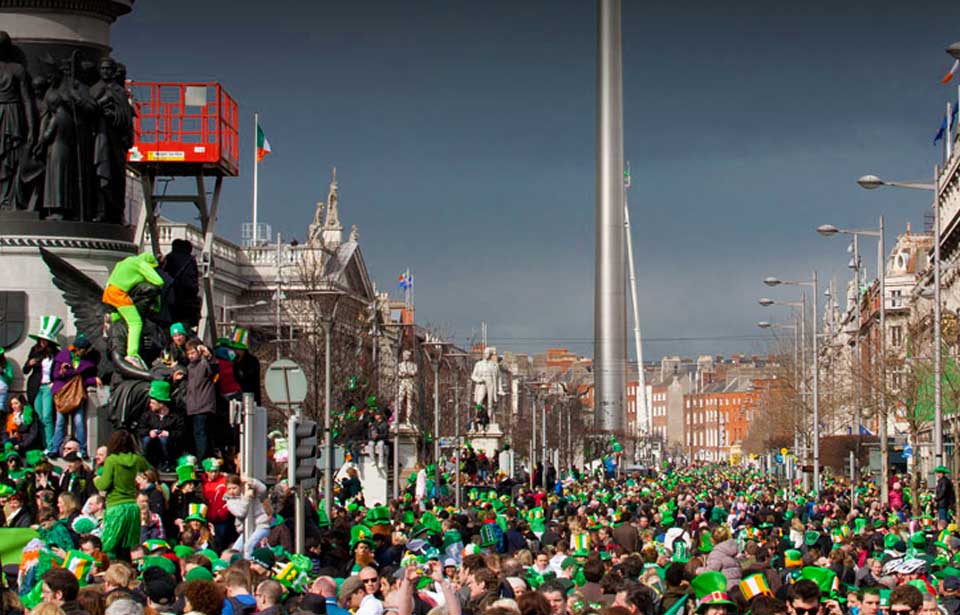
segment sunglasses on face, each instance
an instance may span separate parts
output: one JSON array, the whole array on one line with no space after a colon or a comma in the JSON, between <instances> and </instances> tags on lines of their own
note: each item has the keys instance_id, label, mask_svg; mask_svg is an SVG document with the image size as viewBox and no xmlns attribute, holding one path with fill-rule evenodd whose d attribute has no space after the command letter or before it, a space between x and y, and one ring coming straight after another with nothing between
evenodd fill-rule
<instances>
[{"instance_id":1,"label":"sunglasses on face","mask_svg":"<svg viewBox=\"0 0 960 615\"><path fill-rule=\"evenodd\" d=\"M807 608L794 607L794 612L798 615L816 615L820 612L820 607Z\"/></svg>"},{"instance_id":2,"label":"sunglasses on face","mask_svg":"<svg viewBox=\"0 0 960 615\"><path fill-rule=\"evenodd\" d=\"M914 612L913 609L907 608L891 608L888 612L894 615L909 615Z\"/></svg>"},{"instance_id":3,"label":"sunglasses on face","mask_svg":"<svg viewBox=\"0 0 960 615\"><path fill-rule=\"evenodd\" d=\"M367 579L362 579L362 582L365 583L374 583L378 582L378 578L369 578Z\"/></svg>"}]
</instances>

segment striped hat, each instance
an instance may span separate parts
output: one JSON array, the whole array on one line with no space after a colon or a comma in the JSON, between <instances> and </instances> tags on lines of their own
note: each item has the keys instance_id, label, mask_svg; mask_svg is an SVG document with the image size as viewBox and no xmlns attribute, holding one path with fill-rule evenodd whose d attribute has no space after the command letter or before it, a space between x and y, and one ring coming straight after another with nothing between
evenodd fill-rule
<instances>
[{"instance_id":1,"label":"striped hat","mask_svg":"<svg viewBox=\"0 0 960 615\"><path fill-rule=\"evenodd\" d=\"M802 555L800 551L795 549L789 549L784 552L784 560L786 568L796 568L802 566Z\"/></svg>"},{"instance_id":2,"label":"striped hat","mask_svg":"<svg viewBox=\"0 0 960 615\"><path fill-rule=\"evenodd\" d=\"M571 545L574 550L574 556L579 557L585 557L589 554L591 545L590 535L586 533L579 533L581 534L576 534L571 537Z\"/></svg>"},{"instance_id":3,"label":"striped hat","mask_svg":"<svg viewBox=\"0 0 960 615\"><path fill-rule=\"evenodd\" d=\"M185 517L184 521L198 521L203 524L205 524L207 520L206 519L208 507L205 503L188 503L188 516Z\"/></svg>"},{"instance_id":4,"label":"striped hat","mask_svg":"<svg viewBox=\"0 0 960 615\"><path fill-rule=\"evenodd\" d=\"M240 327L236 327L231 334L229 342L229 346L234 349L238 349L247 350L249 342L249 333L247 329Z\"/></svg>"},{"instance_id":5,"label":"striped hat","mask_svg":"<svg viewBox=\"0 0 960 615\"><path fill-rule=\"evenodd\" d=\"M774 596L768 584L765 576L761 573L755 573L741 580L739 586L744 598L748 601L759 595L763 595Z\"/></svg>"},{"instance_id":6,"label":"striped hat","mask_svg":"<svg viewBox=\"0 0 960 615\"><path fill-rule=\"evenodd\" d=\"M35 340L43 339L56 344L58 343L57 338L62 331L63 327L62 319L53 315L45 315L41 317L41 323L39 332L35 334L30 334L29 337Z\"/></svg>"}]
</instances>

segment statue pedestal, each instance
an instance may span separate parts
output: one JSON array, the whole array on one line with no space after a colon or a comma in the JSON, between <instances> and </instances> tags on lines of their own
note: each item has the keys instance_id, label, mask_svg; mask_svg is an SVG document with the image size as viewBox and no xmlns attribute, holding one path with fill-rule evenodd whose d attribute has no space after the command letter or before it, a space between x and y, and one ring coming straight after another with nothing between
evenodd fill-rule
<instances>
[{"instance_id":1,"label":"statue pedestal","mask_svg":"<svg viewBox=\"0 0 960 615\"><path fill-rule=\"evenodd\" d=\"M488 458L495 459L500 449L504 435L498 424L494 422L489 423L486 430L478 429L471 430L467 435L471 443L472 447L475 451L484 451Z\"/></svg>"},{"instance_id":2,"label":"statue pedestal","mask_svg":"<svg viewBox=\"0 0 960 615\"><path fill-rule=\"evenodd\" d=\"M406 484L406 479L409 474L413 472L418 460L418 442L420 438L420 434L416 427L410 424L402 424L394 426L391 432L392 444L396 447L397 463L397 467L399 471L399 481L401 492Z\"/></svg>"}]
</instances>

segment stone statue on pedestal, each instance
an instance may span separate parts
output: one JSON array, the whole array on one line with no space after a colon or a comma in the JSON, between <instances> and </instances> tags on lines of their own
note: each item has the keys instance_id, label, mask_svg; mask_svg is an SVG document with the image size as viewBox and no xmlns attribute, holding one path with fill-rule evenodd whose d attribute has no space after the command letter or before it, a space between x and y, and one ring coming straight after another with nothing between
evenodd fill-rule
<instances>
[{"instance_id":1,"label":"stone statue on pedestal","mask_svg":"<svg viewBox=\"0 0 960 615\"><path fill-rule=\"evenodd\" d=\"M412 354L410 350L404 350L402 354L402 360L399 364L397 369L399 386L396 407L398 417L396 422L397 426L404 425L408 425L416 402L416 391L415 382L418 371L417 364L411 360Z\"/></svg>"},{"instance_id":2,"label":"stone statue on pedestal","mask_svg":"<svg viewBox=\"0 0 960 615\"><path fill-rule=\"evenodd\" d=\"M5 31L0 31L0 210L25 208L27 200L23 193L20 177L22 167L28 159L37 134L37 122L34 112L35 108L31 91L31 81L24 64L19 61L10 37Z\"/></svg>"},{"instance_id":3,"label":"stone statue on pedestal","mask_svg":"<svg viewBox=\"0 0 960 615\"><path fill-rule=\"evenodd\" d=\"M42 74L31 76L23 50L16 46L7 32L0 30L0 210L36 210L45 219L122 224L126 189L126 155L133 142L134 110L124 83L125 71L111 58L103 57L98 64L82 58L81 50L74 48L69 56L33 58L31 66Z\"/></svg>"},{"instance_id":4,"label":"stone statue on pedestal","mask_svg":"<svg viewBox=\"0 0 960 615\"><path fill-rule=\"evenodd\" d=\"M495 350L489 347L484 349L482 359L475 364L470 378L474 384L474 393L473 398L476 412L474 423L486 430L488 424L496 422L494 413L499 396L504 394L500 377L500 371L496 356Z\"/></svg>"},{"instance_id":5,"label":"stone statue on pedestal","mask_svg":"<svg viewBox=\"0 0 960 615\"><path fill-rule=\"evenodd\" d=\"M112 58L105 58L100 61L99 70L100 80L91 87L90 93L98 105L102 119L95 138L95 160L98 185L96 210L92 220L122 224L125 201L125 184L124 179L126 159L126 153L133 144L133 116L125 88L116 83L117 65Z\"/></svg>"}]
</instances>

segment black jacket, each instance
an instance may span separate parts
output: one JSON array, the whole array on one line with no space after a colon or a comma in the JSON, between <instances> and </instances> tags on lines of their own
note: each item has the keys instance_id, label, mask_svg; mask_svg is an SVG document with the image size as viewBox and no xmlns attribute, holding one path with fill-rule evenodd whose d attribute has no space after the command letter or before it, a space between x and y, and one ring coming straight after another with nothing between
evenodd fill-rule
<instances>
[{"instance_id":1,"label":"black jacket","mask_svg":"<svg viewBox=\"0 0 960 615\"><path fill-rule=\"evenodd\" d=\"M41 359L44 357L38 345L34 345L30 350L27 361L23 366L23 370L24 374L30 374L27 378L27 398L29 403L33 406L41 384L42 374L42 368ZM52 347L48 352L51 359L54 357L57 351L57 347ZM30 359L37 359L36 365L29 365ZM52 380L52 367L51 369L51 382Z\"/></svg>"},{"instance_id":2,"label":"black jacket","mask_svg":"<svg viewBox=\"0 0 960 615\"><path fill-rule=\"evenodd\" d=\"M244 393L254 393L256 404L260 405L261 399L260 364L259 360L247 350L242 358L238 358L234 364L234 377Z\"/></svg>"},{"instance_id":3,"label":"black jacket","mask_svg":"<svg viewBox=\"0 0 960 615\"><path fill-rule=\"evenodd\" d=\"M148 436L151 430L155 430L168 431L170 435L168 441L168 445L174 448L176 443L180 441L183 436L184 424L184 419L182 415L172 411L161 417L158 413L150 411L143 414L139 423L138 436L142 439Z\"/></svg>"},{"instance_id":4,"label":"black jacket","mask_svg":"<svg viewBox=\"0 0 960 615\"><path fill-rule=\"evenodd\" d=\"M935 507L940 508L953 509L956 503L956 499L954 487L951 479L944 475L939 478L936 485L935 500Z\"/></svg>"}]
</instances>

